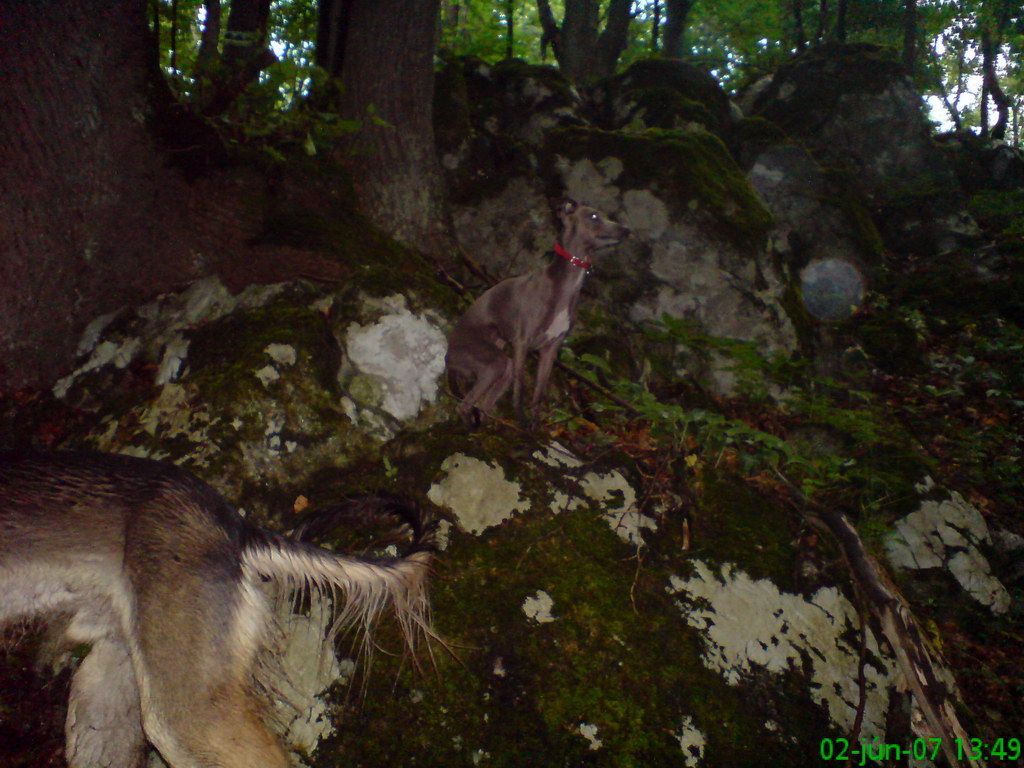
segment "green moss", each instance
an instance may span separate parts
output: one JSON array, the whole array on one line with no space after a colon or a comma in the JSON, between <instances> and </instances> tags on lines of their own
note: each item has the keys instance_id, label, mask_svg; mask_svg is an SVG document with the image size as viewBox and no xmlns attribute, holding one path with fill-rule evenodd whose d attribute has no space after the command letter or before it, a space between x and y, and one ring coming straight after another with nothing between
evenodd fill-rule
<instances>
[{"instance_id":1,"label":"green moss","mask_svg":"<svg viewBox=\"0 0 1024 768\"><path fill-rule=\"evenodd\" d=\"M902 375L908 375L923 371L924 363L916 330L901 317L892 312L877 314L862 321L857 321L854 331L864 350L882 370Z\"/></svg>"},{"instance_id":2,"label":"green moss","mask_svg":"<svg viewBox=\"0 0 1024 768\"><path fill-rule=\"evenodd\" d=\"M800 349L804 354L812 354L817 344L817 337L815 329L817 322L807 310L802 298L799 284L794 281L787 284L780 298L780 304L792 323Z\"/></svg>"},{"instance_id":3,"label":"green moss","mask_svg":"<svg viewBox=\"0 0 1024 768\"><path fill-rule=\"evenodd\" d=\"M844 44L829 43L812 48L778 69L766 97L759 101L768 107L759 115L778 123L788 134L799 136L812 135L822 121L834 113L840 97L846 94L859 93L877 94L882 92L896 79L904 76L904 70L889 50L869 44ZM779 92L792 91L786 99L776 98Z\"/></svg>"},{"instance_id":4,"label":"green moss","mask_svg":"<svg viewBox=\"0 0 1024 768\"><path fill-rule=\"evenodd\" d=\"M829 196L826 202L841 212L850 228L861 257L869 267L880 267L884 259L884 249L882 240L868 207L867 201L857 191L858 185L850 172L837 169L826 169L825 176L828 184Z\"/></svg>"},{"instance_id":5,"label":"green moss","mask_svg":"<svg viewBox=\"0 0 1024 768\"><path fill-rule=\"evenodd\" d=\"M595 161L614 156L623 162L624 170L619 182L623 187L648 188L671 204L706 213L722 234L743 245L752 245L761 241L772 224L772 217L751 187L721 140L702 130L674 131L652 130L635 133L613 132L576 127L553 130L549 143L549 152L573 160L588 158Z\"/></svg>"},{"instance_id":6,"label":"green moss","mask_svg":"<svg viewBox=\"0 0 1024 768\"><path fill-rule=\"evenodd\" d=\"M757 686L779 686L777 677L752 678L734 687L703 665L701 644L665 591L669 573L684 573L680 526L664 525L656 535L657 545L640 560L610 529L600 512L587 504L554 515L547 506L552 487L571 487L571 472L542 469L516 458L506 463L534 506L479 537L451 529L448 547L436 564L432 595L437 628L459 658L436 655L436 671L419 676L382 653L375 660L374 679L382 681L365 701L339 692L339 732L321 746L316 766L407 764L469 766L482 759L490 766L520 766L523 754L542 755L551 763L600 766L679 766L682 757L677 737L685 715L708 737L706 763L727 765L796 764L810 742L784 743L763 732L765 718L783 716L811 741L829 733L825 715L810 702L799 673L783 684L791 687L779 711L767 712L750 702L774 699ZM760 561L755 570L777 572L790 534L784 525L771 525L764 507L730 489L725 478L706 494L718 498L725 511L709 503L700 519L719 515L731 541L739 534ZM393 467L405 484L420 484L447 454L459 450L484 458L507 449L506 435L424 434L420 452L393 452ZM540 589L552 597L554 621L539 624L524 615L522 602ZM583 723L594 726L602 747L594 751L579 730ZM395 649L397 638L385 627L381 647ZM705 528L700 528L701 555L706 554Z\"/></svg>"},{"instance_id":7,"label":"green moss","mask_svg":"<svg viewBox=\"0 0 1024 768\"><path fill-rule=\"evenodd\" d=\"M787 511L757 493L740 478L708 468L699 479L699 494L700 516L696 523L695 537L701 542L701 558L714 562L737 561L751 577L769 579L782 590L794 592L798 591L793 580L793 554L791 550L794 531L791 527L794 519Z\"/></svg>"},{"instance_id":8,"label":"green moss","mask_svg":"<svg viewBox=\"0 0 1024 768\"><path fill-rule=\"evenodd\" d=\"M687 98L671 88L663 87L637 88L629 92L629 98L635 103L634 114L634 121L640 121L643 126L651 128L674 129L689 123L699 123L709 128L714 127L715 121L706 107L698 102Z\"/></svg>"},{"instance_id":9,"label":"green moss","mask_svg":"<svg viewBox=\"0 0 1024 768\"><path fill-rule=\"evenodd\" d=\"M634 98L647 89L665 89L673 91L688 101L701 105L705 109L705 114L715 127L720 127L729 111L728 97L715 79L705 72L694 66L673 60L660 58L642 59L632 64L621 76L621 82L626 98Z\"/></svg>"},{"instance_id":10,"label":"green moss","mask_svg":"<svg viewBox=\"0 0 1024 768\"><path fill-rule=\"evenodd\" d=\"M1002 251L1024 257L1024 190L998 191L986 190L972 196L968 203L968 209L982 227L994 233Z\"/></svg>"}]
</instances>

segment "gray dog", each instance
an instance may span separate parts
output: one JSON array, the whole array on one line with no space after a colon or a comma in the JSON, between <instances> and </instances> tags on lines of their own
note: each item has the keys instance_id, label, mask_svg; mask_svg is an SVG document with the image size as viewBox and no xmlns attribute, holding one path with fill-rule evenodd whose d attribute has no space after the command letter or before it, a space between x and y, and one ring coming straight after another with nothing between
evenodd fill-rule
<instances>
[{"instance_id":1,"label":"gray dog","mask_svg":"<svg viewBox=\"0 0 1024 768\"><path fill-rule=\"evenodd\" d=\"M156 462L106 454L0 453L0 625L42 618L67 643L93 646L74 673L66 725L67 759L72 768L138 768L148 739L172 768L288 768L285 749L264 723L264 702L255 694L254 671L269 639L270 607L259 582L269 578L297 590L322 588L345 595L337 615L341 625L370 627L390 602L411 646L417 634L430 631L425 584L433 550L433 528L425 523L416 506L392 496L355 499L311 520L309 528L329 528L340 522L379 516L401 520L413 533L413 547L404 557L378 562L345 556L255 527L242 519L217 492L182 469Z\"/></svg>"},{"instance_id":2,"label":"gray dog","mask_svg":"<svg viewBox=\"0 0 1024 768\"><path fill-rule=\"evenodd\" d=\"M531 405L530 427L536 428L539 421L539 408L558 351L574 322L581 288L595 250L616 244L630 233L628 228L610 220L597 209L566 199L555 210L560 226L554 257L547 266L531 273L507 279L490 288L473 303L456 325L450 337L446 361L450 378L459 383L473 383L458 408L460 416L470 429L479 426L482 415L492 409L511 383L513 387L513 401L520 424L527 425L522 403L522 382L526 356L529 351L539 350L539 360ZM507 344L511 346L512 358L503 351Z\"/></svg>"}]
</instances>

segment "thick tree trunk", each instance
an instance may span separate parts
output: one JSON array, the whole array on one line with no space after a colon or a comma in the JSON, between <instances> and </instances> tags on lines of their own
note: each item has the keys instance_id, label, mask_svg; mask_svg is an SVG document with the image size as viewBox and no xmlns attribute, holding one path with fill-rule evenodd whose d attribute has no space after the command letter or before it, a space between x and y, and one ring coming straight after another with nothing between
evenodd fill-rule
<instances>
[{"instance_id":1,"label":"thick tree trunk","mask_svg":"<svg viewBox=\"0 0 1024 768\"><path fill-rule=\"evenodd\" d=\"M345 43L348 33L349 9L353 0L318 0L318 23L314 62L334 76L340 76L345 54Z\"/></svg>"},{"instance_id":2,"label":"thick tree trunk","mask_svg":"<svg viewBox=\"0 0 1024 768\"><path fill-rule=\"evenodd\" d=\"M594 54L597 43L599 23L599 0L567 0L562 25L560 67L563 74L573 83L584 83L593 79L594 61Z\"/></svg>"},{"instance_id":3,"label":"thick tree trunk","mask_svg":"<svg viewBox=\"0 0 1024 768\"><path fill-rule=\"evenodd\" d=\"M845 42L847 38L847 0L838 0L837 7L837 15L835 35L836 39L840 42Z\"/></svg>"},{"instance_id":4,"label":"thick tree trunk","mask_svg":"<svg viewBox=\"0 0 1024 768\"><path fill-rule=\"evenodd\" d=\"M259 56L267 47L270 0L231 0L224 43L224 61L230 65L237 65Z\"/></svg>"},{"instance_id":5,"label":"thick tree trunk","mask_svg":"<svg viewBox=\"0 0 1024 768\"><path fill-rule=\"evenodd\" d=\"M804 52L807 47L807 41L803 21L803 10L802 6L803 0L792 0L793 31L794 37L794 46L798 52Z\"/></svg>"},{"instance_id":6,"label":"thick tree trunk","mask_svg":"<svg viewBox=\"0 0 1024 768\"><path fill-rule=\"evenodd\" d=\"M905 0L904 17L902 61L904 66L909 74L913 74L916 68L917 52L917 0Z\"/></svg>"},{"instance_id":7,"label":"thick tree trunk","mask_svg":"<svg viewBox=\"0 0 1024 768\"><path fill-rule=\"evenodd\" d=\"M109 0L66 0L60 3L7 0L0 5L0 26L6 34L0 50L0 252L3 260L0 287L0 385L17 386L51 379L69 359L83 324L98 315L196 277L189 246L175 232L188 231L182 220L187 188L178 175L170 171L138 115L149 114L148 97L158 76L152 38L147 28L143 4Z\"/></svg>"},{"instance_id":8,"label":"thick tree trunk","mask_svg":"<svg viewBox=\"0 0 1024 768\"><path fill-rule=\"evenodd\" d=\"M197 57L197 69L201 72L210 69L214 62L219 60L219 48L221 21L221 7L220 0L205 0L204 4L205 12L205 19L201 36L200 48Z\"/></svg>"},{"instance_id":9,"label":"thick tree trunk","mask_svg":"<svg viewBox=\"0 0 1024 768\"><path fill-rule=\"evenodd\" d=\"M268 45L268 31L270 0L232 0L225 33L222 59L223 67L219 70L211 94L204 100L203 113L208 116L218 115L225 111L259 75L265 69L278 60Z\"/></svg>"},{"instance_id":10,"label":"thick tree trunk","mask_svg":"<svg viewBox=\"0 0 1024 768\"><path fill-rule=\"evenodd\" d=\"M348 33L343 44L341 117L361 122L361 128L348 144L342 160L350 170L363 214L384 232L434 258L444 268L454 268L455 254L440 166L435 149L432 124L433 66L439 0L347 0L346 22Z\"/></svg>"},{"instance_id":11,"label":"thick tree trunk","mask_svg":"<svg viewBox=\"0 0 1024 768\"><path fill-rule=\"evenodd\" d=\"M596 60L597 68L592 75L593 79L608 77L615 73L619 58L627 44L629 27L633 17L632 12L633 0L611 0L608 7L606 26L599 36Z\"/></svg>"},{"instance_id":12,"label":"thick tree trunk","mask_svg":"<svg viewBox=\"0 0 1024 768\"><path fill-rule=\"evenodd\" d=\"M666 0L666 21L664 27L663 55L667 58L682 58L685 54L684 39L689 14L696 0Z\"/></svg>"},{"instance_id":13,"label":"thick tree trunk","mask_svg":"<svg viewBox=\"0 0 1024 768\"><path fill-rule=\"evenodd\" d=\"M608 7L607 20L604 31L599 33L600 23L600 4L598 0L565 0L565 14L562 24L558 25L548 0L537 0L538 10L543 31L541 44L543 53L549 44L552 48L562 73L567 79L575 83L585 84L614 74L619 58L627 43L628 28L632 18L632 0L611 0Z\"/></svg>"}]
</instances>

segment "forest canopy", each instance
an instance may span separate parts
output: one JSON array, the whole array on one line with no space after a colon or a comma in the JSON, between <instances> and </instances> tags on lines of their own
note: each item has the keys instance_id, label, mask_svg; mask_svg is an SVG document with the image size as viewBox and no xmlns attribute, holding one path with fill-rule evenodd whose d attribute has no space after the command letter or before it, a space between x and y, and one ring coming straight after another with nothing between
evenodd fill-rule
<instances>
[{"instance_id":1,"label":"forest canopy","mask_svg":"<svg viewBox=\"0 0 1024 768\"><path fill-rule=\"evenodd\" d=\"M1020 63L1024 40L1024 14L1019 3L1003 0L684 0L442 0L438 22L440 53L476 56L488 61L510 58L556 65L572 80L584 82L610 74L639 59L654 56L682 58L706 69L728 90L735 93L791 55L823 41L868 42L889 47L911 71L930 108L930 117L940 126L1002 137L1015 146L1021 144L1024 85ZM287 110L329 78L323 37L318 47L318 28L346 0L157 0L149 7L157 26L161 63L181 96L201 104L208 115L232 111L236 117L272 114ZM237 89L223 89L225 69L242 60L249 62L234 78Z\"/></svg>"}]
</instances>

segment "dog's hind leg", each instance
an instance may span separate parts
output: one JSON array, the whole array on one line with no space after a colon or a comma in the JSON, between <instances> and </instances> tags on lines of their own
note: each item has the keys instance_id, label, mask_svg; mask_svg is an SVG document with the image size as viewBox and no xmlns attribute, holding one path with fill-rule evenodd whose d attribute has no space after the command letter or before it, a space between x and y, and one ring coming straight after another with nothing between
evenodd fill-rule
<instances>
[{"instance_id":1,"label":"dog's hind leg","mask_svg":"<svg viewBox=\"0 0 1024 768\"><path fill-rule=\"evenodd\" d=\"M288 768L289 764L283 745L264 723L264 709L253 688L255 654L268 619L260 591L245 579L235 583L231 578L220 584L204 579L193 596L172 590L158 596L148 595L140 601L140 640L142 664L146 678L143 704L145 733L169 764L215 768ZM154 619L150 608L159 609L161 618L169 614L188 620L167 625ZM187 560L182 564L187 570L197 565ZM167 580L173 584L176 574L170 573Z\"/></svg>"},{"instance_id":2,"label":"dog's hind leg","mask_svg":"<svg viewBox=\"0 0 1024 768\"><path fill-rule=\"evenodd\" d=\"M284 747L263 722L263 708L252 683L257 655L264 646L270 621L268 601L241 564L240 542L231 527L234 512L211 489L174 486L136 511L126 542L125 561L135 599L136 642L133 651L146 735L170 765L194 768L289 768ZM224 525L210 525L214 517L222 518Z\"/></svg>"},{"instance_id":3,"label":"dog's hind leg","mask_svg":"<svg viewBox=\"0 0 1024 768\"><path fill-rule=\"evenodd\" d=\"M135 768L141 765L145 743L142 726L139 694L128 649L123 642L112 636L96 641L73 675L66 725L66 757L70 768Z\"/></svg>"},{"instance_id":4,"label":"dog's hind leg","mask_svg":"<svg viewBox=\"0 0 1024 768\"><path fill-rule=\"evenodd\" d=\"M479 426L479 415L490 411L507 389L513 378L513 364L509 357L495 349L486 362L477 369L477 379L457 409L467 426L474 427Z\"/></svg>"}]
</instances>

